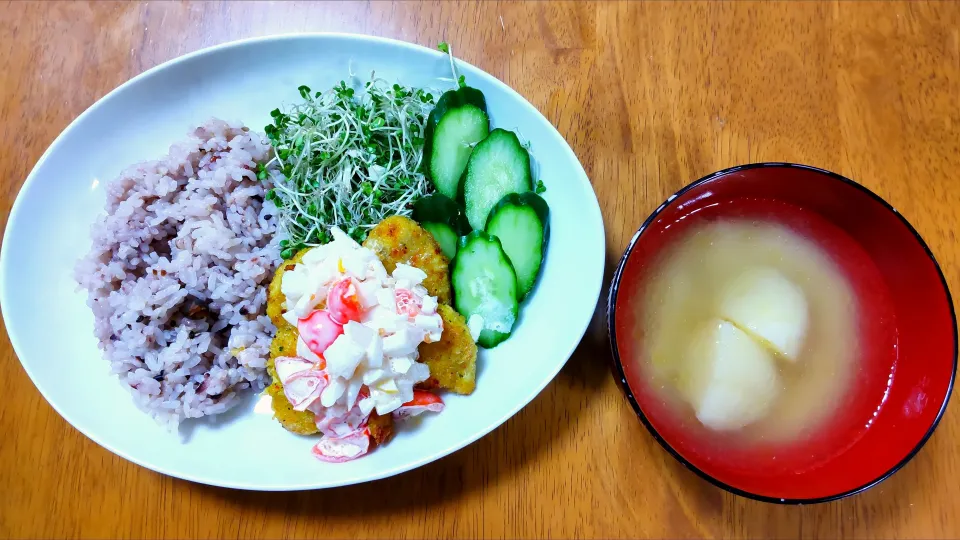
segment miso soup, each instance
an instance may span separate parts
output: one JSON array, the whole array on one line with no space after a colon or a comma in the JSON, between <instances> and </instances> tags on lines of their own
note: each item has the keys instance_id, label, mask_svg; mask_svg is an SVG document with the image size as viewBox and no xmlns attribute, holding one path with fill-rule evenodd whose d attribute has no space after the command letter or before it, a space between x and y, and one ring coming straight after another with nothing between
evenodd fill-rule
<instances>
[{"instance_id":1,"label":"miso soup","mask_svg":"<svg viewBox=\"0 0 960 540\"><path fill-rule=\"evenodd\" d=\"M650 389L693 441L684 449L725 459L724 452L762 447L770 451L757 454L790 468L808 466L850 443L849 431L866 430L873 410L851 410L851 402L882 404L883 388L872 383L887 377L864 373L864 355L886 354L896 348L890 331L889 305L863 303L861 297L879 298L876 294L862 294L864 287L882 287L874 267L841 237L831 238L832 230L794 207L777 208L775 212L742 211L731 203L730 207L710 208L665 233L669 238L645 272L637 303L638 369ZM832 431L845 433L835 445L824 443ZM817 452L806 452L802 442L816 439ZM854 394L865 392L871 397L853 400ZM789 457L791 444L801 449Z\"/></svg>"}]
</instances>

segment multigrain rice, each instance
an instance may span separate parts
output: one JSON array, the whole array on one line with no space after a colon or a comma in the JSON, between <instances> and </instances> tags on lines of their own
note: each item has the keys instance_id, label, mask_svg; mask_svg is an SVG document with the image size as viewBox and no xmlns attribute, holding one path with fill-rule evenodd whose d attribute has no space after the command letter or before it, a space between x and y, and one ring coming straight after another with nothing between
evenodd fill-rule
<instances>
[{"instance_id":1,"label":"multigrain rice","mask_svg":"<svg viewBox=\"0 0 960 540\"><path fill-rule=\"evenodd\" d=\"M246 128L214 119L195 129L188 140L173 145L163 159L133 165L106 187L106 213L92 228L93 248L77 265L75 275L95 315L95 334L112 370L130 390L138 406L172 430L183 420L221 413L233 406L242 390L262 388L266 382L265 362L275 328L265 314L267 285L279 260L276 233L276 207L263 199L270 182L256 179L257 164L268 162L270 148L264 137Z\"/></svg>"}]
</instances>

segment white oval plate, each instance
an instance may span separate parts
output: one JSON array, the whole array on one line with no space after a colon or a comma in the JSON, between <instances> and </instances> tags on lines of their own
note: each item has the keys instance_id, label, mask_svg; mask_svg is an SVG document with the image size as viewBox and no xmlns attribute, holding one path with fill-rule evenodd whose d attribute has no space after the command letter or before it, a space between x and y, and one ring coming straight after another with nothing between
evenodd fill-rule
<instances>
[{"instance_id":1,"label":"white oval plate","mask_svg":"<svg viewBox=\"0 0 960 540\"><path fill-rule=\"evenodd\" d=\"M355 461L341 464L322 463L311 456L312 439L289 434L267 415L253 414L253 395L231 411L209 421L184 421L179 437L164 430L134 405L131 397L109 370L93 336L93 316L72 278L72 267L90 246L89 229L104 206L104 183L113 180L126 165L164 155L172 143L184 139L188 130L213 116L263 130L272 109L298 100L298 85L325 90L353 73L366 78L372 70L385 79L412 86L449 88L450 67L446 55L420 46L367 36L325 34L273 37L231 43L190 54L147 71L114 90L77 118L52 144L29 175L12 209L0 255L0 302L12 344L29 376L48 402L71 424L111 452L161 473L208 484L256 490L292 490L332 487L382 478L418 467L458 450L496 428L526 405L553 379L577 346L594 312L602 282L604 262L604 230L596 196L576 156L552 125L516 92L492 76L462 61L457 64L469 83L485 93L493 126L516 130L531 143L551 211L549 248L539 284L523 306L514 334L497 348L480 353L477 391L469 397L446 395L446 411L402 427L390 443Z\"/></svg>"}]
</instances>

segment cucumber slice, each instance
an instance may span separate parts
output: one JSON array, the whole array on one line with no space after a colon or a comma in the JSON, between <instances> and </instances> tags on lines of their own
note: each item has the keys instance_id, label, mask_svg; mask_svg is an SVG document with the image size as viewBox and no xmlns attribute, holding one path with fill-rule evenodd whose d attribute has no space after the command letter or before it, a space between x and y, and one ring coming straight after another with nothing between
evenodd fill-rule
<instances>
[{"instance_id":1,"label":"cucumber slice","mask_svg":"<svg viewBox=\"0 0 960 540\"><path fill-rule=\"evenodd\" d=\"M460 239L458 253L453 262L451 274L455 308L469 321L471 315L478 315L484 320L478 343L481 347L488 348L494 347L509 337L518 315L516 274L498 239L482 231L474 231Z\"/></svg>"},{"instance_id":2,"label":"cucumber slice","mask_svg":"<svg viewBox=\"0 0 960 540\"><path fill-rule=\"evenodd\" d=\"M450 226L444 223L432 222L421 222L421 226L433 236L440 246L444 254L447 258L452 260L455 256L457 251L458 236Z\"/></svg>"},{"instance_id":3,"label":"cucumber slice","mask_svg":"<svg viewBox=\"0 0 960 540\"><path fill-rule=\"evenodd\" d=\"M414 204L412 216L414 220L422 224L427 223L440 223L448 225L457 237L468 234L471 229L459 205L452 199L440 193L434 193L421 198Z\"/></svg>"},{"instance_id":4,"label":"cucumber slice","mask_svg":"<svg viewBox=\"0 0 960 540\"><path fill-rule=\"evenodd\" d=\"M520 194L512 193L503 197L491 211L485 227L487 233L497 237L515 270L517 277L517 285L518 301L523 299L533 287L537 279L545 251L548 231L548 221L549 211L546 202L534 192L527 192Z\"/></svg>"},{"instance_id":5,"label":"cucumber slice","mask_svg":"<svg viewBox=\"0 0 960 540\"><path fill-rule=\"evenodd\" d=\"M474 148L467 165L460 187L466 217L473 230L483 230L491 210L508 193L520 193L532 190L529 154L522 146L514 133L497 128Z\"/></svg>"},{"instance_id":6,"label":"cucumber slice","mask_svg":"<svg viewBox=\"0 0 960 540\"><path fill-rule=\"evenodd\" d=\"M484 139L489 134L489 120L486 110L485 98L479 90L469 87L463 87L443 94L429 116L425 132L424 153L424 170L439 192L451 198L456 197L461 177L475 144Z\"/></svg>"}]
</instances>

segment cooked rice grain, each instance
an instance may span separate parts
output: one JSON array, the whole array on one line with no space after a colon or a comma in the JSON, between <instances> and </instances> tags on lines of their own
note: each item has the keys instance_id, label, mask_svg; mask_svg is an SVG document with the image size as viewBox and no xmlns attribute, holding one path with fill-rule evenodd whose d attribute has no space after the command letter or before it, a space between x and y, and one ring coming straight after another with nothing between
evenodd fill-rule
<instances>
[{"instance_id":1,"label":"cooked rice grain","mask_svg":"<svg viewBox=\"0 0 960 540\"><path fill-rule=\"evenodd\" d=\"M95 333L113 371L131 391L138 406L172 430L184 419L219 414L234 406L240 391L266 385L265 364L274 327L265 313L267 285L279 258L276 237L276 208L263 197L270 184L256 179L257 164L268 162L270 147L263 136L246 128L214 119L197 128L189 139L172 146L164 159L133 165L106 187L107 213L92 227L93 249L76 265L76 280L89 294L88 302L95 316Z\"/></svg>"}]
</instances>

